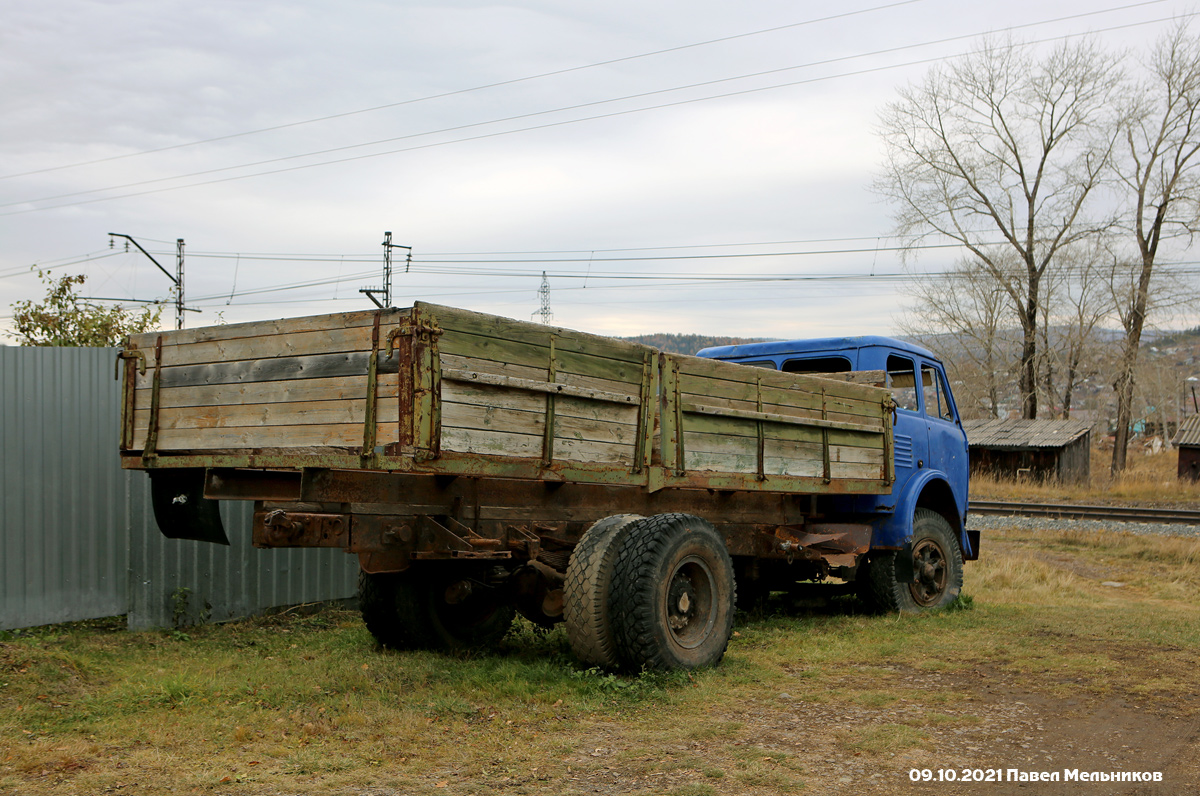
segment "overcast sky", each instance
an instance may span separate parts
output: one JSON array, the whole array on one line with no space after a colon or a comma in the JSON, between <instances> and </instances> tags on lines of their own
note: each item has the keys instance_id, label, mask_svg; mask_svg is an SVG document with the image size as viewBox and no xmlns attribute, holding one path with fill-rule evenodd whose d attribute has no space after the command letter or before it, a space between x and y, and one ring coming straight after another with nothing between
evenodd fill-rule
<instances>
[{"instance_id":1,"label":"overcast sky","mask_svg":"<svg viewBox=\"0 0 1200 796\"><path fill-rule=\"evenodd\" d=\"M542 271L547 272L555 324L618 336L658 331L782 337L894 332L902 297L890 208L869 190L882 153L874 128L879 109L939 59L970 51L981 34L1021 24L1017 38L1036 41L1089 30L1112 47L1146 48L1176 16L1193 13L1187 2L1049 0L984 3L944 0L821 2L443 2L177 2L173 0L9 0L0 37L0 316L10 316L12 302L45 295L31 264L87 275L86 296L145 299L166 298L171 283L143 254L108 249L108 232L131 234L173 273L176 238L185 240L189 326L371 308L358 288L380 283L383 232L413 249L411 270L397 250L392 304L426 300L526 319L538 312ZM926 252L908 268L937 271L953 259L954 252Z\"/></svg>"}]
</instances>

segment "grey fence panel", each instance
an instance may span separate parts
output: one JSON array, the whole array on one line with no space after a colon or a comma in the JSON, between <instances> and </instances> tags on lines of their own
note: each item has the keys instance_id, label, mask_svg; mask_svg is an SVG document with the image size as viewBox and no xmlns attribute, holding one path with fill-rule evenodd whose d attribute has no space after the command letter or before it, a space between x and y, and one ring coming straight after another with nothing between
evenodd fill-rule
<instances>
[{"instance_id":1,"label":"grey fence panel","mask_svg":"<svg viewBox=\"0 0 1200 796\"><path fill-rule=\"evenodd\" d=\"M204 621L220 621L257 614L272 607L352 597L357 589L358 559L337 549L254 549L251 544L252 502L222 501L221 514L231 543L229 547L202 542L166 539L159 532L153 518L147 476L136 474L143 481L132 512L131 567L137 575L131 580L128 625L134 629L192 624Z\"/></svg>"},{"instance_id":2,"label":"grey fence panel","mask_svg":"<svg viewBox=\"0 0 1200 796\"><path fill-rule=\"evenodd\" d=\"M88 348L23 348L0 346L0 456L3 462L0 501L0 629L122 614L127 603L127 552L123 498L130 475L120 470L118 455L119 390L113 374L116 350Z\"/></svg>"},{"instance_id":3,"label":"grey fence panel","mask_svg":"<svg viewBox=\"0 0 1200 796\"><path fill-rule=\"evenodd\" d=\"M223 502L222 513L232 546L162 538L153 519L147 475L121 469L118 454L120 385L113 377L116 349L0 347L0 630L127 613L130 628L225 620L258 613L270 607L352 597L356 590L357 559L336 549L256 550L250 542L251 503Z\"/></svg>"}]
</instances>

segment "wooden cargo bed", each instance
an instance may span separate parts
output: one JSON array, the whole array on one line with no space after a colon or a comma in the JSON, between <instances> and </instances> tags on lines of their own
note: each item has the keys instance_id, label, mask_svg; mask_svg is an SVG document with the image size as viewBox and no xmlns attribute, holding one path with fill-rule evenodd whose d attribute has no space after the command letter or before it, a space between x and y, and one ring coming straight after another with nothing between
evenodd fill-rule
<instances>
[{"instance_id":1,"label":"wooden cargo bed","mask_svg":"<svg viewBox=\"0 0 1200 796\"><path fill-rule=\"evenodd\" d=\"M799 492L883 493L891 490L892 468L890 395L879 387L671 354L629 342L418 302L408 309L361 312L134 335L124 351L123 463L127 468L232 467L359 469L643 486Z\"/></svg>"}]
</instances>

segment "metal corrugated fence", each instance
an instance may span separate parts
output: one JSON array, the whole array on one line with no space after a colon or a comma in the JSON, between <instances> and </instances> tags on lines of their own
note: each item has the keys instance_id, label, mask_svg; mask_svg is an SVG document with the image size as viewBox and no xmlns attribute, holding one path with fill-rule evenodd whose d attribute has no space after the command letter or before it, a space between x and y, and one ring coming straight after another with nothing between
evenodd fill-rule
<instances>
[{"instance_id":1,"label":"metal corrugated fence","mask_svg":"<svg viewBox=\"0 0 1200 796\"><path fill-rule=\"evenodd\" d=\"M128 613L130 628L169 626L178 619L218 621L253 614L270 607L350 597L355 593L357 559L335 549L255 550L250 545L250 502L227 502L221 508L232 546L166 539L157 531L150 502L149 480L144 473L121 469L117 452L121 388L113 376L116 349L0 347L0 630Z\"/></svg>"}]
</instances>

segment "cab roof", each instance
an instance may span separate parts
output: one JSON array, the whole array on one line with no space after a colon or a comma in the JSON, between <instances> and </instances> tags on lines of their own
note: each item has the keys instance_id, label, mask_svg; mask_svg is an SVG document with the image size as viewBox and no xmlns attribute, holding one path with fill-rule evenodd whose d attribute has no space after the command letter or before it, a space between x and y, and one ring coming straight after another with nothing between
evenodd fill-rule
<instances>
[{"instance_id":1,"label":"cab roof","mask_svg":"<svg viewBox=\"0 0 1200 796\"><path fill-rule=\"evenodd\" d=\"M927 349L906 341L890 337L874 335L850 337L835 337L753 343L703 348L696 356L717 359L744 359L758 357L771 357L781 355L820 353L833 353L872 347L882 347L915 354L936 361L941 361Z\"/></svg>"}]
</instances>

